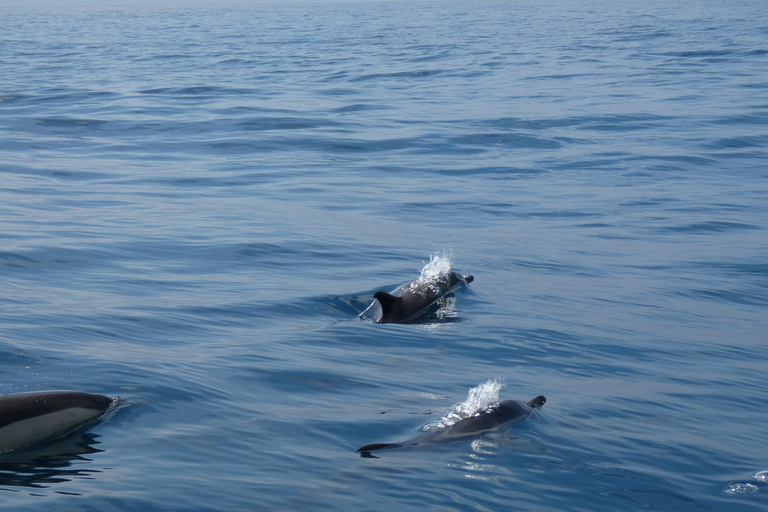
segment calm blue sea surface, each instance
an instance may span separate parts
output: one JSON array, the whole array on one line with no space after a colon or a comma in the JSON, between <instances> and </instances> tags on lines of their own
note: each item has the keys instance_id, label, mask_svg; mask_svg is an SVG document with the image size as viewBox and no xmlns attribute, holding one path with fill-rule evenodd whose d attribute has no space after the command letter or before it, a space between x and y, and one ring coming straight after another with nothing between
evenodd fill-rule
<instances>
[{"instance_id":1,"label":"calm blue sea surface","mask_svg":"<svg viewBox=\"0 0 768 512\"><path fill-rule=\"evenodd\" d=\"M0 458L0 506L13 510L600 511L764 511L768 506L768 486L752 475L768 468L768 13L763 0L641 1L525 1L328 4L223 8L3 9L0 18L0 393L68 388L123 397L127 405L94 430L38 451ZM533 418L464 443L383 452L376 460L353 453L360 445L408 440L468 397L469 390L494 378L504 382L499 398L526 400L545 394L548 403ZM414 325L377 324L357 319L376 293L412 281L435 254L476 280L457 296L452 317Z\"/></svg>"}]
</instances>

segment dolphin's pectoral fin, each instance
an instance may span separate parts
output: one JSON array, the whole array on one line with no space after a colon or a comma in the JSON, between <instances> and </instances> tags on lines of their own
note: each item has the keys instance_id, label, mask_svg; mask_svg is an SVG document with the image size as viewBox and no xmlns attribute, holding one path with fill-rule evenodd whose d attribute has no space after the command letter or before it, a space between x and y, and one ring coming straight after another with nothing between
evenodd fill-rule
<instances>
[{"instance_id":1,"label":"dolphin's pectoral fin","mask_svg":"<svg viewBox=\"0 0 768 512\"><path fill-rule=\"evenodd\" d=\"M373 444L366 445L356 450L356 452L364 454L372 451L386 449L396 448L400 448L404 445L393 443L379 443Z\"/></svg>"},{"instance_id":2,"label":"dolphin's pectoral fin","mask_svg":"<svg viewBox=\"0 0 768 512\"><path fill-rule=\"evenodd\" d=\"M380 302L382 309L382 316L386 316L392 309L395 305L399 303L402 299L401 297L397 297L383 291L379 291L374 294L374 298Z\"/></svg>"},{"instance_id":3,"label":"dolphin's pectoral fin","mask_svg":"<svg viewBox=\"0 0 768 512\"><path fill-rule=\"evenodd\" d=\"M545 397L540 395L533 399L528 402L527 403L528 406L532 408L539 408L546 403L546 399Z\"/></svg>"}]
</instances>

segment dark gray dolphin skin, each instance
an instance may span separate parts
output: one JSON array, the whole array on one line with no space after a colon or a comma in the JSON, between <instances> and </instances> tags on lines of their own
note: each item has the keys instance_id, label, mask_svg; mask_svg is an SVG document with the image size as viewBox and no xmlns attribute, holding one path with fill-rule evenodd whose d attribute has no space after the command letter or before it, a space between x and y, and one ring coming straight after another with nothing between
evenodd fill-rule
<instances>
[{"instance_id":1,"label":"dark gray dolphin skin","mask_svg":"<svg viewBox=\"0 0 768 512\"><path fill-rule=\"evenodd\" d=\"M391 294L381 291L375 293L373 297L381 303L382 315L378 323L401 323L410 321L424 313L441 298L447 295L460 286L469 284L474 280L473 276L463 276L454 270L441 274L434 279L427 281L416 280L406 285L400 287Z\"/></svg>"},{"instance_id":2,"label":"dark gray dolphin skin","mask_svg":"<svg viewBox=\"0 0 768 512\"><path fill-rule=\"evenodd\" d=\"M370 452L379 450L410 447L416 447L429 444L445 443L475 437L484 432L492 430L502 424L513 421L518 421L529 417L534 409L539 409L546 401L545 396L538 396L527 403L515 400L505 400L477 415L460 420L455 424L443 430L427 432L410 441L402 443L381 443L365 445L355 451L365 457L373 457Z\"/></svg>"},{"instance_id":3,"label":"dark gray dolphin skin","mask_svg":"<svg viewBox=\"0 0 768 512\"><path fill-rule=\"evenodd\" d=\"M40 441L51 440L65 436L95 420L111 406L112 399L103 395L69 391L45 391L38 392L4 395L0 395L0 453L25 447Z\"/></svg>"}]
</instances>

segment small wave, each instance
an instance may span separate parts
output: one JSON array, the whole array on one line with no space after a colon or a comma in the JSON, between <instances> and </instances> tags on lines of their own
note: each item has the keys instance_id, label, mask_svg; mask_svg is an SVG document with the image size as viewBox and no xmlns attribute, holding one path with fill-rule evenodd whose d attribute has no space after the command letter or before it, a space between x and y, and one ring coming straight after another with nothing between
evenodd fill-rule
<instances>
[{"instance_id":1,"label":"small wave","mask_svg":"<svg viewBox=\"0 0 768 512\"><path fill-rule=\"evenodd\" d=\"M454 405L450 411L440 420L428 424L423 427L423 431L441 431L454 425L458 422L464 419L475 416L495 406L500 402L499 393L503 386L503 382L497 378L486 382L474 388L470 389L467 399L463 402Z\"/></svg>"},{"instance_id":2,"label":"small wave","mask_svg":"<svg viewBox=\"0 0 768 512\"><path fill-rule=\"evenodd\" d=\"M661 229L667 232L696 234L699 233L710 233L737 230L750 230L761 229L756 225L736 222L714 221L706 221L686 225L670 226Z\"/></svg>"},{"instance_id":3,"label":"small wave","mask_svg":"<svg viewBox=\"0 0 768 512\"><path fill-rule=\"evenodd\" d=\"M417 79L426 78L446 72L444 70L434 69L426 69L424 70L418 70L388 73L376 73L368 74L352 78L348 81L352 82L376 80L388 80Z\"/></svg>"}]
</instances>

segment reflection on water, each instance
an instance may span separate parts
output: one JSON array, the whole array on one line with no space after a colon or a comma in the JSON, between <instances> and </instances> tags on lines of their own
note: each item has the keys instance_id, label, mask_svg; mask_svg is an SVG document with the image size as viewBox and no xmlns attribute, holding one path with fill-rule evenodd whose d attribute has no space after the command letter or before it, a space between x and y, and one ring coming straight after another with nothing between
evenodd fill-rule
<instances>
[{"instance_id":1,"label":"reflection on water","mask_svg":"<svg viewBox=\"0 0 768 512\"><path fill-rule=\"evenodd\" d=\"M103 470L90 468L86 466L94 460L87 456L105 451L95 447L100 443L97 439L98 435L87 433L71 437L38 449L12 452L0 456L0 488L11 487L45 488L79 478L91 478Z\"/></svg>"}]
</instances>

